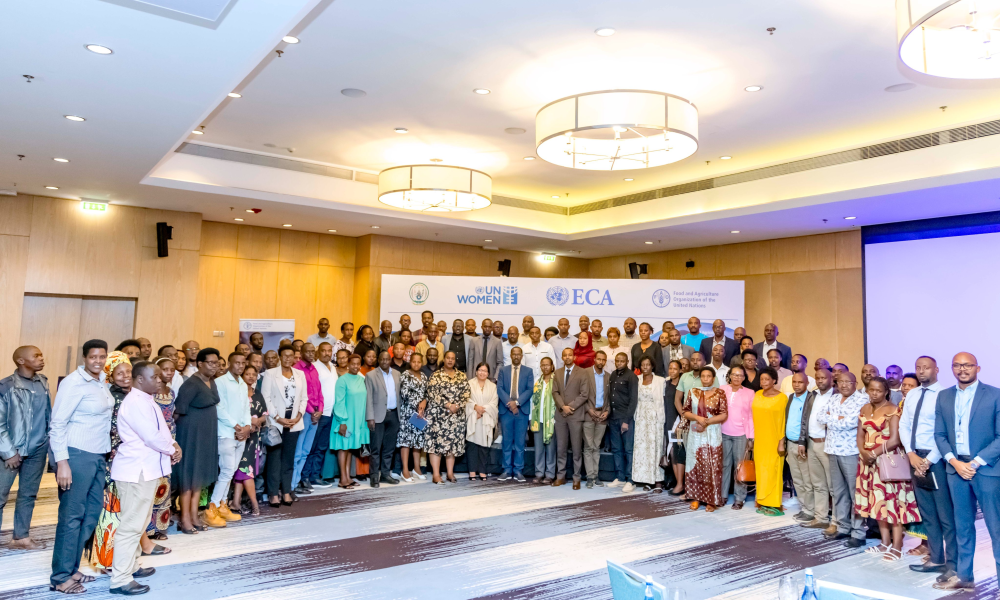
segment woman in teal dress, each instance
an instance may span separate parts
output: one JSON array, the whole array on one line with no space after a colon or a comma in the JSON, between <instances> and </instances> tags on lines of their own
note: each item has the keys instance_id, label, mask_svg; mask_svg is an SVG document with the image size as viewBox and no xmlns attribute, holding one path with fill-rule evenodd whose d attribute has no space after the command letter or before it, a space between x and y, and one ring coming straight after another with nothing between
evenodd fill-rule
<instances>
[{"instance_id":1,"label":"woman in teal dress","mask_svg":"<svg viewBox=\"0 0 1000 600\"><path fill-rule=\"evenodd\" d=\"M338 378L335 389L335 400L331 433L330 450L337 450L340 478L338 487L346 489L358 486L350 477L349 462L352 450L358 449L364 444L369 444L370 434L366 420L367 394L364 377L359 374L361 366L361 356L351 355L348 365L348 373Z\"/></svg>"}]
</instances>

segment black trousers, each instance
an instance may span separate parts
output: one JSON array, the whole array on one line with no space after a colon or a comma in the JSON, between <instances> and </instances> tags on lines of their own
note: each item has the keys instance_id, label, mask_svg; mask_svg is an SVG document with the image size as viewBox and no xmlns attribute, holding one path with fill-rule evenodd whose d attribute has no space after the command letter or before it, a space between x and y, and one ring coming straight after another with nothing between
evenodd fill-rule
<instances>
[{"instance_id":1,"label":"black trousers","mask_svg":"<svg viewBox=\"0 0 1000 600\"><path fill-rule=\"evenodd\" d=\"M490 448L476 444L470 441L466 441L466 448L467 464L469 474L488 473Z\"/></svg>"},{"instance_id":2,"label":"black trousers","mask_svg":"<svg viewBox=\"0 0 1000 600\"><path fill-rule=\"evenodd\" d=\"M376 423L371 436L370 449L371 454L370 461L370 470L373 477L379 475L383 478L389 477L393 465L393 461L399 430L399 424L398 413L396 409L386 410L385 417L381 423Z\"/></svg>"},{"instance_id":3,"label":"black trousers","mask_svg":"<svg viewBox=\"0 0 1000 600\"><path fill-rule=\"evenodd\" d=\"M948 485L945 463L942 459L929 468L934 475L938 484L938 490L928 490L914 484L913 488L930 549L930 561L934 564L946 564L950 570L956 570L958 549L954 517L954 510Z\"/></svg>"},{"instance_id":4,"label":"black trousers","mask_svg":"<svg viewBox=\"0 0 1000 600\"><path fill-rule=\"evenodd\" d=\"M58 516L52 560L52 573L49 580L52 585L62 584L79 569L82 553L86 542L94 532L103 506L107 464L103 454L96 454L70 447L68 451L68 462L72 475L72 485L67 491L58 490L59 505Z\"/></svg>"},{"instance_id":5,"label":"black trousers","mask_svg":"<svg viewBox=\"0 0 1000 600\"><path fill-rule=\"evenodd\" d=\"M294 467L294 459L297 441L301 432L284 430L282 434L282 444L267 447L266 478L267 496L279 496L284 493L292 493L291 483Z\"/></svg>"}]
</instances>

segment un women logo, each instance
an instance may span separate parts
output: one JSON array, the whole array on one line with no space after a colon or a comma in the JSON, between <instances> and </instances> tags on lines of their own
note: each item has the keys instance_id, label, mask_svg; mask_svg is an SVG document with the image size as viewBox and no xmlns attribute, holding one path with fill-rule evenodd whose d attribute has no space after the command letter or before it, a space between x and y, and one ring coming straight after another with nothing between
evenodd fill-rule
<instances>
[{"instance_id":1,"label":"un women logo","mask_svg":"<svg viewBox=\"0 0 1000 600\"><path fill-rule=\"evenodd\" d=\"M409 290L409 296L414 305L421 305L425 303L429 296L429 289L424 283L414 283Z\"/></svg>"},{"instance_id":2,"label":"un women logo","mask_svg":"<svg viewBox=\"0 0 1000 600\"><path fill-rule=\"evenodd\" d=\"M652 301L654 305L660 308L663 308L669 305L671 298L669 293L665 290L661 289L658 289L653 292L652 297Z\"/></svg>"},{"instance_id":3,"label":"un women logo","mask_svg":"<svg viewBox=\"0 0 1000 600\"><path fill-rule=\"evenodd\" d=\"M550 305L557 306L565 305L569 299L569 292L565 287L559 286L553 286L547 290L546 298Z\"/></svg>"}]
</instances>

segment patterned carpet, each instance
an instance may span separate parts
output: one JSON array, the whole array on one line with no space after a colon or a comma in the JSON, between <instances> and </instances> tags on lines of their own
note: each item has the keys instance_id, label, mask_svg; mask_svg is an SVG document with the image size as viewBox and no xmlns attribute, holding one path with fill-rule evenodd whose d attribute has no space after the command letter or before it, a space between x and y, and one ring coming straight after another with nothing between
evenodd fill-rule
<instances>
[{"instance_id":1,"label":"patterned carpet","mask_svg":"<svg viewBox=\"0 0 1000 600\"><path fill-rule=\"evenodd\" d=\"M751 509L690 513L687 504L667 495L599 488L581 490L489 481L436 486L427 481L376 489L321 490L290 507L274 510L264 505L262 516L190 537L170 531L171 555L142 558L143 565L157 567L157 574L146 580L153 592L143 597L177 599L433 598L443 600L473 598L575 600L611 598L606 560L623 563L665 585L684 587L689 600L776 598L778 578L789 573L801 581L803 568L812 567L819 579L874 589L920 600L932 600L943 595L931 587L935 575L914 574L907 567L915 557L890 564L795 525L790 516L775 518L758 515ZM8 550L15 493L5 508L0 553L0 599L63 598L47 589L57 504L53 477L47 474L35 513L33 538L47 543L49 549L28 553ZM997 597L997 581L988 535L980 522L976 593L952 595L957 600L978 600ZM109 578L100 577L83 597L106 596Z\"/></svg>"}]
</instances>

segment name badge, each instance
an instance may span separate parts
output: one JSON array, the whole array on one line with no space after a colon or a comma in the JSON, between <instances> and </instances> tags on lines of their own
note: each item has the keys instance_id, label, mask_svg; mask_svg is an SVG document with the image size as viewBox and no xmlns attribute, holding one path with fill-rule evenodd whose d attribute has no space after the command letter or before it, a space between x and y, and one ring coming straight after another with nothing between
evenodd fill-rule
<instances>
[{"instance_id":1,"label":"name badge","mask_svg":"<svg viewBox=\"0 0 1000 600\"><path fill-rule=\"evenodd\" d=\"M957 430L955 440L956 438L956 444L964 444L966 440L965 439L965 432L963 431Z\"/></svg>"}]
</instances>

